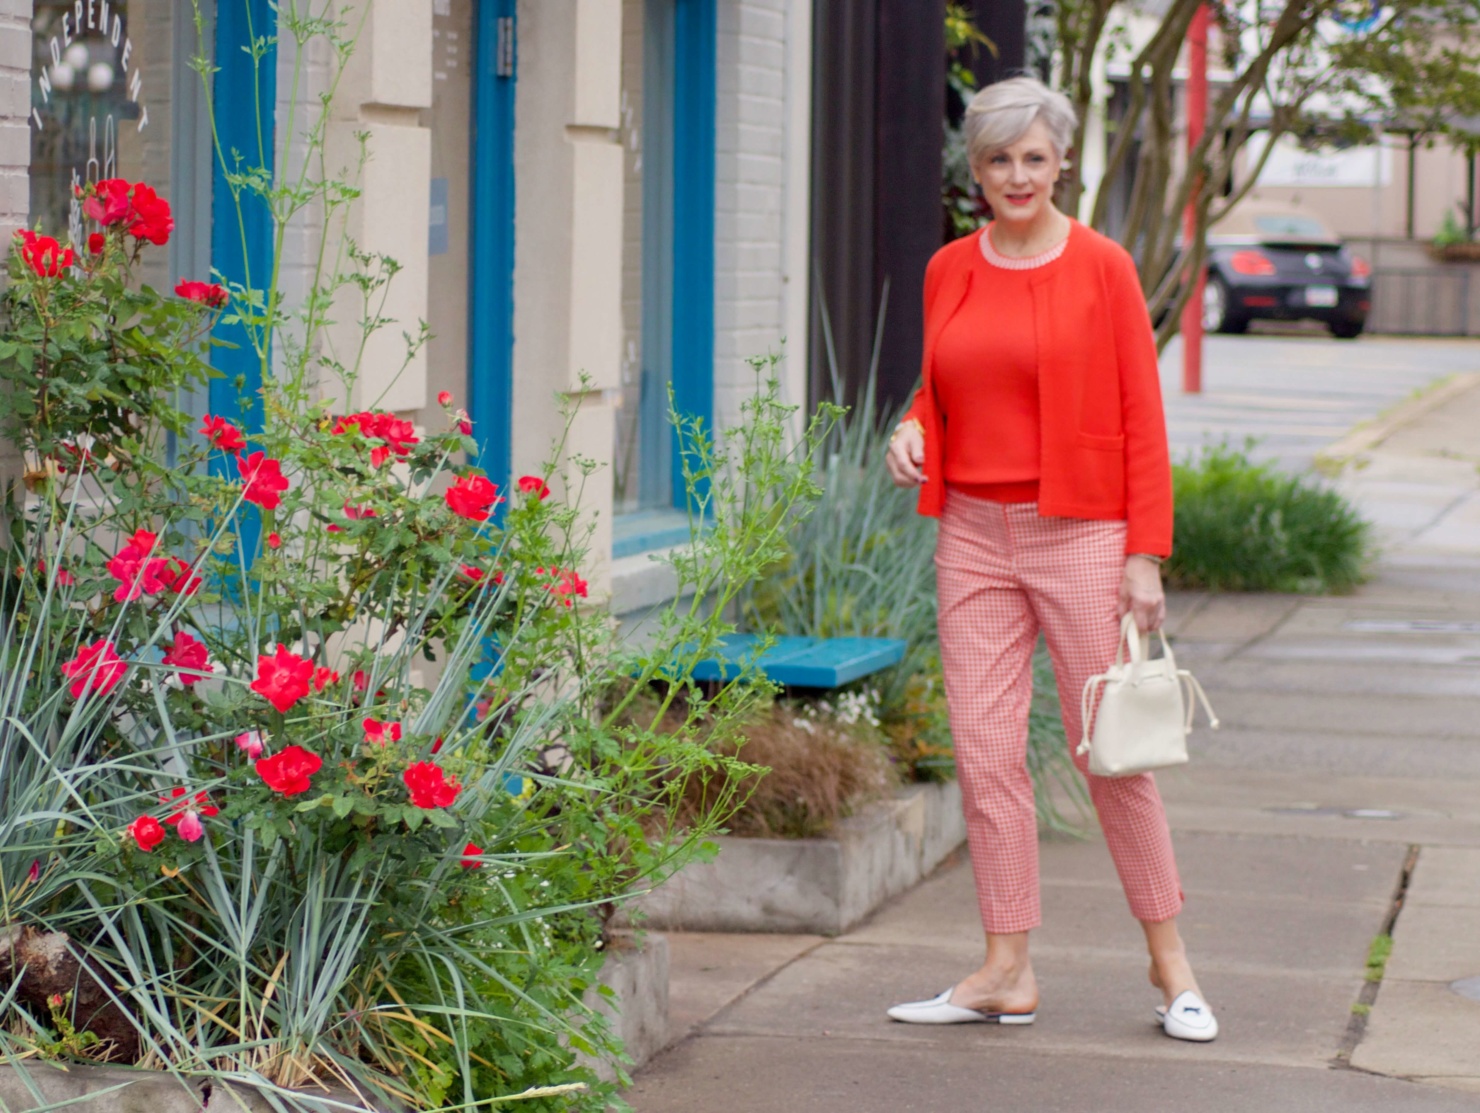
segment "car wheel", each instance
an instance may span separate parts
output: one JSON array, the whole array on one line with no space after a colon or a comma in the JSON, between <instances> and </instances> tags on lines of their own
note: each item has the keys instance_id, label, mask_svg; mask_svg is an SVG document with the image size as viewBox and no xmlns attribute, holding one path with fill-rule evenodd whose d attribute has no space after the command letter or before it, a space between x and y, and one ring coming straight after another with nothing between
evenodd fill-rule
<instances>
[{"instance_id":1,"label":"car wheel","mask_svg":"<svg viewBox=\"0 0 1480 1113\"><path fill-rule=\"evenodd\" d=\"M1246 319L1230 311L1231 292L1226 282L1221 277L1211 276L1204 286L1202 320L1204 331L1232 334L1244 333L1248 323Z\"/></svg>"},{"instance_id":2,"label":"car wheel","mask_svg":"<svg viewBox=\"0 0 1480 1113\"><path fill-rule=\"evenodd\" d=\"M1356 339L1365 329L1365 317L1335 319L1328 322L1328 326L1333 336L1340 339Z\"/></svg>"}]
</instances>

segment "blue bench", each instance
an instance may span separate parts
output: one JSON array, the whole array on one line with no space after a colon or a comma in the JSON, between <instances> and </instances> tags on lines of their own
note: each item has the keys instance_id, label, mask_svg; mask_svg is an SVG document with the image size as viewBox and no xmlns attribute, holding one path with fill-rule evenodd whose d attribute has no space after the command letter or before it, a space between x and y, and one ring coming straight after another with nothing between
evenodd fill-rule
<instances>
[{"instance_id":1,"label":"blue bench","mask_svg":"<svg viewBox=\"0 0 1480 1113\"><path fill-rule=\"evenodd\" d=\"M698 663L691 674L695 680L715 682L733 680L740 672L740 662L752 658L768 679L785 686L826 689L837 688L898 663L903 659L907 643L901 639L873 637L846 637L824 638L793 636L776 637L762 656L755 657L759 636L736 634L724 638L716 655Z\"/></svg>"}]
</instances>

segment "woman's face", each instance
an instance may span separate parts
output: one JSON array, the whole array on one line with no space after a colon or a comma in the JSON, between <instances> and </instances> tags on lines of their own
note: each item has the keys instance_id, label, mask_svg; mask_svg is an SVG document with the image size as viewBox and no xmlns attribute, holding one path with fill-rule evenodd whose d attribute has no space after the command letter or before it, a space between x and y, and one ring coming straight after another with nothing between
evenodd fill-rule
<instances>
[{"instance_id":1,"label":"woman's face","mask_svg":"<svg viewBox=\"0 0 1480 1113\"><path fill-rule=\"evenodd\" d=\"M1036 119L1021 138L1008 147L989 152L973 169L996 220L1027 226L1051 207L1053 187L1059 176L1061 160L1055 150L1047 125L1040 119Z\"/></svg>"}]
</instances>

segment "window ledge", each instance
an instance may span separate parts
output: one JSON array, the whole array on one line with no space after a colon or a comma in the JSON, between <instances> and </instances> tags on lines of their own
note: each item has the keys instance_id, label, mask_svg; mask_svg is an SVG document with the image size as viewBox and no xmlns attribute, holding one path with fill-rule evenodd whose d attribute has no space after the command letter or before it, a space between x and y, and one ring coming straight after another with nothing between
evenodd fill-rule
<instances>
[{"instance_id":1,"label":"window ledge","mask_svg":"<svg viewBox=\"0 0 1480 1113\"><path fill-rule=\"evenodd\" d=\"M651 552L674 548L687 542L690 537L690 520L686 513L672 509L651 509L616 515L613 520L612 557L614 561Z\"/></svg>"}]
</instances>

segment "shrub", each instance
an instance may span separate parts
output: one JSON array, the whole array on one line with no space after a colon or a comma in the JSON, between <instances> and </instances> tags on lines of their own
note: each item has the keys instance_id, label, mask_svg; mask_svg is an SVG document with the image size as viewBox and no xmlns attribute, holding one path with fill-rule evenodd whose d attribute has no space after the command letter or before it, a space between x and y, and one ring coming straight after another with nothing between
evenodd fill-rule
<instances>
[{"instance_id":1,"label":"shrub","mask_svg":"<svg viewBox=\"0 0 1480 1113\"><path fill-rule=\"evenodd\" d=\"M1173 553L1164 566L1169 582L1177 587L1224 591L1337 592L1349 591L1363 580L1369 554L1370 528L1343 495L1311 478L1283 473L1249 459L1247 444L1242 452L1225 444L1204 448L1199 456L1173 467L1176 520Z\"/></svg>"}]
</instances>

